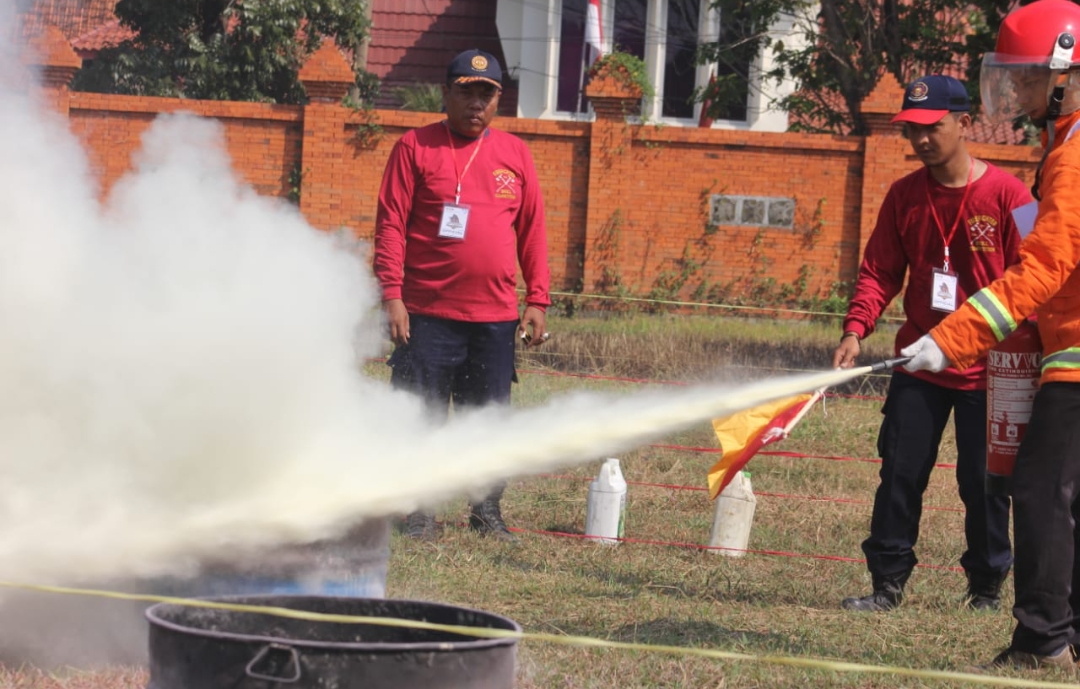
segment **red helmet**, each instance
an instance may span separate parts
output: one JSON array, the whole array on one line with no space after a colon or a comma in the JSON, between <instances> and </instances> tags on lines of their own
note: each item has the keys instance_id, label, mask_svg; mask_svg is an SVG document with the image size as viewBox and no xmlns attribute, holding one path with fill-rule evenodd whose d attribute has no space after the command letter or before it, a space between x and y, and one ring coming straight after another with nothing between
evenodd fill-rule
<instances>
[{"instance_id":1,"label":"red helmet","mask_svg":"<svg viewBox=\"0 0 1080 689\"><path fill-rule=\"evenodd\" d=\"M1040 0L1014 10L1003 21L999 31L994 53L1003 59L1041 58L1041 64L1046 65L1055 52L1063 49L1070 50L1080 36L1080 6L1070 0ZM1063 40L1067 45L1057 45Z\"/></svg>"},{"instance_id":2,"label":"red helmet","mask_svg":"<svg viewBox=\"0 0 1080 689\"><path fill-rule=\"evenodd\" d=\"M1052 73L1065 73L1075 64L1080 68L1080 51L1074 51L1080 32L1080 5L1068 0L1036 0L1009 13L1003 21L998 34L995 51L984 56L980 78L980 87L984 115L992 121L999 122L1026 114L1036 119L1040 106L1044 112L1056 81ZM1063 111L1068 112L1077 109L1073 107Z\"/></svg>"}]
</instances>

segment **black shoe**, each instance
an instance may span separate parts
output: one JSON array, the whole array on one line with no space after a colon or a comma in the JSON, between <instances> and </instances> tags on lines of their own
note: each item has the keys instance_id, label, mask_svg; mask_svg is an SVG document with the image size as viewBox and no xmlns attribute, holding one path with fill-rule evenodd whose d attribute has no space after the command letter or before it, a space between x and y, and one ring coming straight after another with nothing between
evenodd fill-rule
<instances>
[{"instance_id":1,"label":"black shoe","mask_svg":"<svg viewBox=\"0 0 1080 689\"><path fill-rule=\"evenodd\" d=\"M1000 591L1008 573L1008 569L1006 572L988 577L984 576L977 576L967 572L968 587L966 604L968 608L977 611L996 611L1000 609Z\"/></svg>"},{"instance_id":2,"label":"black shoe","mask_svg":"<svg viewBox=\"0 0 1080 689\"><path fill-rule=\"evenodd\" d=\"M991 612L1000 610L1000 597L992 597L969 593L966 601L966 605L969 609L980 612Z\"/></svg>"},{"instance_id":3,"label":"black shoe","mask_svg":"<svg viewBox=\"0 0 1080 689\"><path fill-rule=\"evenodd\" d=\"M515 543L519 540L511 533L505 523L501 514L500 502L503 489L500 487L478 504L471 504L470 519L469 518L470 527L482 535L489 535L499 540L510 543Z\"/></svg>"},{"instance_id":4,"label":"black shoe","mask_svg":"<svg viewBox=\"0 0 1080 689\"><path fill-rule=\"evenodd\" d=\"M903 599L903 588L892 582L885 581L876 585L872 593L863 597L851 597L843 599L840 606L847 610L866 612L884 612L889 611L899 606Z\"/></svg>"},{"instance_id":5,"label":"black shoe","mask_svg":"<svg viewBox=\"0 0 1080 689\"><path fill-rule=\"evenodd\" d=\"M413 512L407 516L406 520L405 531L406 536L415 540L430 541L436 541L439 537L439 530L433 515L427 514L423 512Z\"/></svg>"}]
</instances>

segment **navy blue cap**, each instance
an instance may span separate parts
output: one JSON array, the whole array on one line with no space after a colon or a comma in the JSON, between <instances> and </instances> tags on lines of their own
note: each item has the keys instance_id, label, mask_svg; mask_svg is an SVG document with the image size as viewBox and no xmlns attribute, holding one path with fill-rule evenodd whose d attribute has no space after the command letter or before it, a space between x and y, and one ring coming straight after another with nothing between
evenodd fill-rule
<instances>
[{"instance_id":1,"label":"navy blue cap","mask_svg":"<svg viewBox=\"0 0 1080 689\"><path fill-rule=\"evenodd\" d=\"M461 53L453 58L448 68L447 75L447 82L451 84L465 84L475 82L488 82L501 89L502 71L498 61L493 55L478 49L472 49Z\"/></svg>"},{"instance_id":2,"label":"navy blue cap","mask_svg":"<svg viewBox=\"0 0 1080 689\"><path fill-rule=\"evenodd\" d=\"M926 76L914 81L906 88L901 112L891 120L895 123L907 122L926 125L935 124L950 112L969 112L971 107L967 92L963 84L955 78L939 74Z\"/></svg>"}]
</instances>

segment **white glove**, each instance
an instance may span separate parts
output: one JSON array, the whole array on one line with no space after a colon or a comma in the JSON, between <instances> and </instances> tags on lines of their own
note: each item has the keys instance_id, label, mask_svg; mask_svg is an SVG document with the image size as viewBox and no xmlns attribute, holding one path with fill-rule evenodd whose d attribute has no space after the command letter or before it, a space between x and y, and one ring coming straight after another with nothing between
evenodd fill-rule
<instances>
[{"instance_id":1,"label":"white glove","mask_svg":"<svg viewBox=\"0 0 1080 689\"><path fill-rule=\"evenodd\" d=\"M912 372L924 370L935 373L942 371L951 364L933 338L927 334L901 350L900 354L905 357L912 357L910 361L903 365L904 369Z\"/></svg>"}]
</instances>

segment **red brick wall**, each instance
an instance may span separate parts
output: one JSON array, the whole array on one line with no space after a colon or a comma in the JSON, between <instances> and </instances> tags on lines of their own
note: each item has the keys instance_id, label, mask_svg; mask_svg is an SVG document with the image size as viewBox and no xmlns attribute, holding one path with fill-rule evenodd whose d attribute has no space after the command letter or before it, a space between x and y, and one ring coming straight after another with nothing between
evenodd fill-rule
<instances>
[{"instance_id":1,"label":"red brick wall","mask_svg":"<svg viewBox=\"0 0 1080 689\"><path fill-rule=\"evenodd\" d=\"M70 128L83 142L92 168L105 192L122 174L131 168L131 157L140 147L141 135L159 113L188 112L217 119L223 126L227 147L237 173L260 194L288 197L290 172L301 163L303 115L300 106L288 106L107 95L74 92L70 96Z\"/></svg>"},{"instance_id":2,"label":"red brick wall","mask_svg":"<svg viewBox=\"0 0 1080 689\"><path fill-rule=\"evenodd\" d=\"M621 118L590 123L503 119L495 124L526 139L534 156L546 199L554 289L594 291L604 283L635 295L659 294L680 273L687 279L676 296L699 299L710 289L749 290L765 282L793 286L802 278L809 293L825 292L835 282L852 280L881 197L893 179L918 166L904 141L894 134L867 138L706 130L625 124ZM332 103L297 106L209 102L72 93L68 97L71 128L84 143L104 191L128 168L140 135L157 113L184 110L220 120L239 175L263 194L287 197L291 170L303 169L301 210L314 226L325 229L349 228L362 238L372 237L378 187L388 151L402 132L441 117L436 113L376 112L380 134L374 141L362 142L376 130L359 115ZM795 198L795 228L708 226L708 195L717 193ZM1038 154L1032 148L978 145L972 151L1031 181Z\"/></svg>"},{"instance_id":3,"label":"red brick wall","mask_svg":"<svg viewBox=\"0 0 1080 689\"><path fill-rule=\"evenodd\" d=\"M857 229L860 185L861 140L821 136L685 129L660 129L646 126L637 133L628 155L632 161L623 194L610 202L610 213L620 204L626 230L620 263L626 271L621 276L635 293L649 293L659 272L679 271L685 264L684 256L702 266L688 279L689 290L702 283L721 286L771 278L793 284L805 264L814 293L837 280L847 279L857 267L854 250L843 256L842 247ZM709 226L709 196L715 194L794 198L796 207L794 227Z\"/></svg>"}]
</instances>

